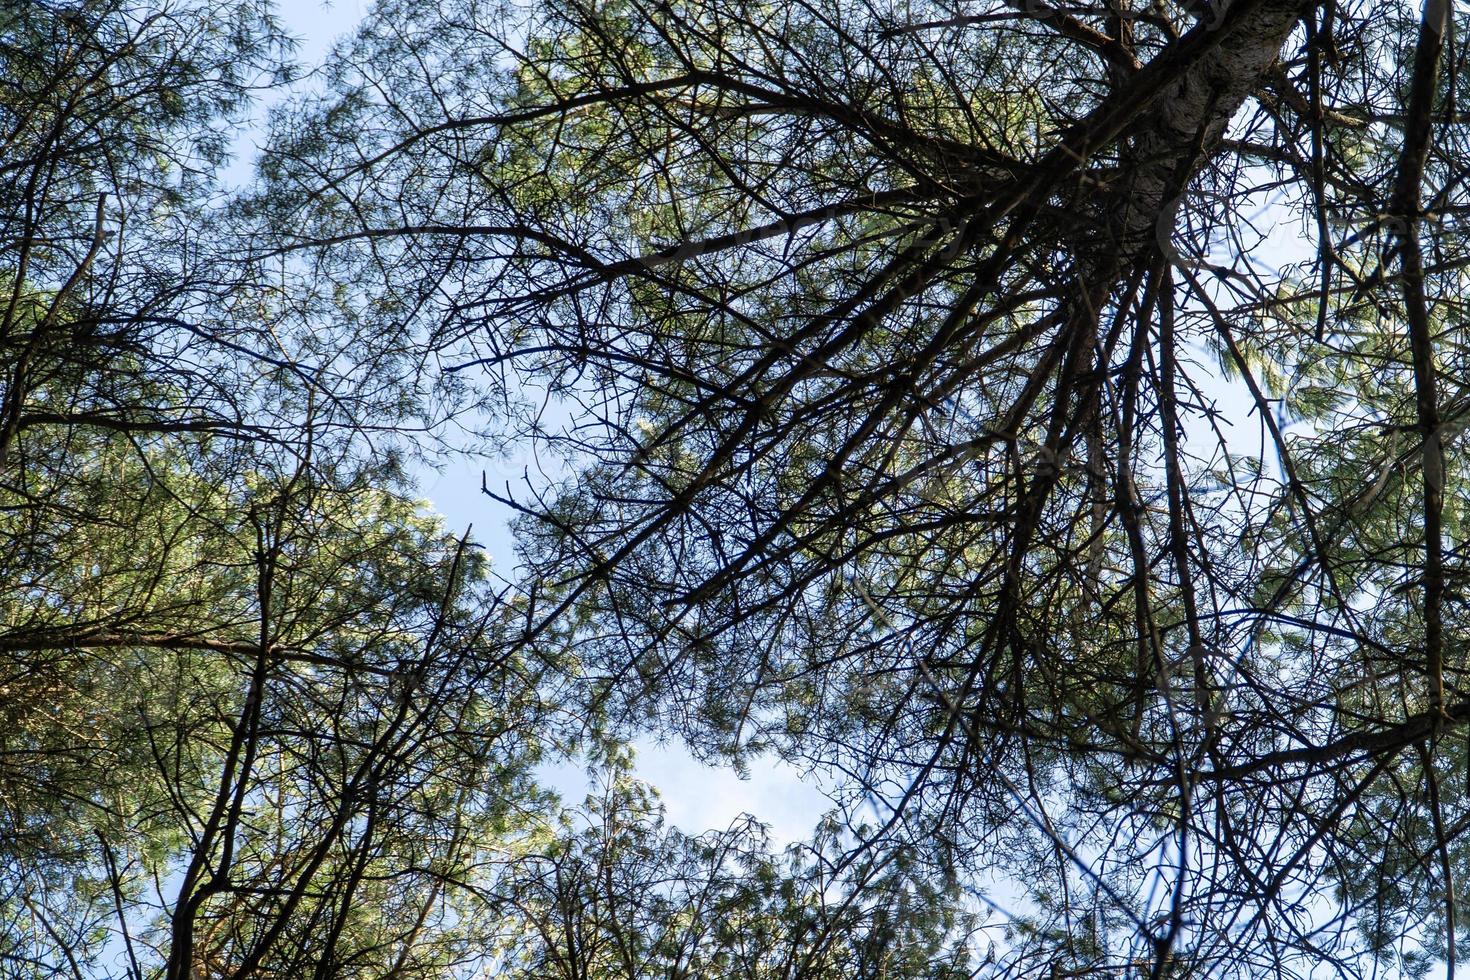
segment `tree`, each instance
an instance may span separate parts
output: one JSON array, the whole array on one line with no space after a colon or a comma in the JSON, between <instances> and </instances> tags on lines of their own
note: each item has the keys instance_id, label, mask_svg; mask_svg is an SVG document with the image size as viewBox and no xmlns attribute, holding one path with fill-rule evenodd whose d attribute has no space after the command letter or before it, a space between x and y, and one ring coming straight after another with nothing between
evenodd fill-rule
<instances>
[{"instance_id":1,"label":"tree","mask_svg":"<svg viewBox=\"0 0 1470 980\"><path fill-rule=\"evenodd\" d=\"M526 647L573 671L590 720L635 725L651 714L708 754L741 758L770 747L850 776L850 810L870 801L884 816L857 856L941 840L957 873L1007 875L1032 898L1007 962L1016 973L1251 974L1307 964L1347 974L1454 961L1464 834L1462 621L1458 532L1466 498L1454 451L1461 428L1462 125L1450 7L1242 0L1223 5L825 2L775 6L738 0L566 0L525 8L399 0L384 4L343 54L329 94L282 126L263 193L278 231L268 254L310 257L315 272L367 284L356 302L453 351L459 377L480 369L496 391L528 393L518 429L576 460L573 480L497 495L520 511L524 555L539 602ZM1271 252L1255 222L1261 211L1301 236ZM541 389L560 402L563 428L535 410Z\"/></svg>"},{"instance_id":2,"label":"tree","mask_svg":"<svg viewBox=\"0 0 1470 980\"><path fill-rule=\"evenodd\" d=\"M186 318L204 293L195 212L203 203L228 142L224 125L247 104L252 89L270 80L284 42L261 4L223 6L206 17L186 3L141 6L103 0L81 4L9 3L0 14L0 56L5 66L0 91L0 134L5 150L0 216L5 263L0 326L6 369L0 457L13 472L17 441L29 430L87 427L139 433L239 429L242 412L230 410L229 391L209 379L222 360ZM180 400L156 408L158 383L175 385Z\"/></svg>"},{"instance_id":3,"label":"tree","mask_svg":"<svg viewBox=\"0 0 1470 980\"><path fill-rule=\"evenodd\" d=\"M425 368L447 343L399 327L412 296L363 298L303 260L261 261L247 251L268 240L271 200L223 200L217 173L233 122L248 110L252 89L289 76L281 38L264 4L94 2L0 6L0 172L0 304L0 816L0 974L22 978L462 977L499 966L509 975L534 975L559 958L563 932L576 949L621 936L643 970L680 969L694 953L739 976L771 975L788 967L758 937L773 936L808 963L801 976L835 976L834 957L852 952L866 975L954 975L964 927L945 894L906 869L873 862L862 894L823 863L774 858L753 823L702 842L663 829L652 801L629 784L615 744L597 743L614 775L606 799L570 812L534 781L540 759L576 747L546 659L515 644L537 601L496 586L469 535L452 536L413 494L402 451L436 439L484 394ZM701 923L700 915L737 911L763 931ZM546 865L576 870L547 905ZM653 885L646 893L600 892L604 881ZM598 959L595 976L614 975L626 961ZM837 888L849 889L837 910L822 905Z\"/></svg>"},{"instance_id":4,"label":"tree","mask_svg":"<svg viewBox=\"0 0 1470 980\"><path fill-rule=\"evenodd\" d=\"M965 945L974 917L960 913L957 884L937 888L916 852L859 865L837 874L840 828L823 826L812 844L794 846L781 856L772 855L762 827L748 816L724 830L691 837L665 825L654 791L630 777L626 755L609 759L602 786L540 847L529 847L498 884L496 893L519 928L510 929L496 976L515 978L728 976L733 977L893 977L954 978L968 975L973 952Z\"/></svg>"},{"instance_id":5,"label":"tree","mask_svg":"<svg viewBox=\"0 0 1470 980\"><path fill-rule=\"evenodd\" d=\"M284 296L232 266L224 213L212 203L232 119L247 108L252 89L284 74L282 38L264 5L98 3L5 5L0 11L0 171L0 347L4 368L0 442L0 973L18 977L145 976L441 976L465 958L484 921L458 907L488 872L482 849L513 844L525 811L543 802L530 770L549 741L533 675L500 641L499 620L512 615L489 584L483 559L417 503L390 446L365 444L363 418L406 428L429 397L380 373L366 386L344 380L392 359L363 332L337 344L362 349L351 365L323 332L304 342L293 315L317 299Z\"/></svg>"},{"instance_id":6,"label":"tree","mask_svg":"<svg viewBox=\"0 0 1470 980\"><path fill-rule=\"evenodd\" d=\"M90 510L72 549L49 554L42 569L12 562L8 581L37 581L35 606L12 600L4 639L9 714L0 784L5 799L8 963L37 965L36 975L75 975L122 947L134 975L247 976L259 970L317 976L437 975L464 952L470 916L449 927L440 921L484 871L475 849L514 839L524 812L541 798L528 779L540 747L533 683L497 643L492 623L503 611L486 589L481 561L404 498L377 488L372 471L325 487L303 468L282 478L261 466L226 486L190 488L161 483L135 464L109 467L115 511ZM112 601L139 595L122 624L108 616ZM126 548L103 518L112 516L129 531Z\"/></svg>"}]
</instances>

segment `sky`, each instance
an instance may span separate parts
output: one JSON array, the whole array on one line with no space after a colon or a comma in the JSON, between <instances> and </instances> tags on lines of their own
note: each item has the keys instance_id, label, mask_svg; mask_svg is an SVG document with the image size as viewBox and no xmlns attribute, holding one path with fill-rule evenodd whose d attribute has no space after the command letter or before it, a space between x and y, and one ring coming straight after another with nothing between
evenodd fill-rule
<instances>
[{"instance_id":1,"label":"sky","mask_svg":"<svg viewBox=\"0 0 1470 980\"><path fill-rule=\"evenodd\" d=\"M774 843L779 847L805 839L831 804L812 778L775 758L750 760L748 778L741 778L731 769L706 766L695 760L681 744L643 739L635 741L636 774L659 790L666 807L668 821L688 834L724 829L747 813L767 824ZM456 534L473 525L473 538L486 547L495 566L507 573L514 563L506 509L480 492L482 476L493 489L516 483L531 459L525 453L491 461L458 458L446 460L441 469L420 468L420 492ZM333 42L349 33L371 7L369 0L277 0L276 9L285 29L300 40L296 55L303 66L317 66L328 56ZM572 763L545 767L540 777L569 803L578 802L591 786L581 765ZM237 160L225 176L231 184L243 184L249 180L250 164L263 133L257 124L241 134L236 146Z\"/></svg>"}]
</instances>

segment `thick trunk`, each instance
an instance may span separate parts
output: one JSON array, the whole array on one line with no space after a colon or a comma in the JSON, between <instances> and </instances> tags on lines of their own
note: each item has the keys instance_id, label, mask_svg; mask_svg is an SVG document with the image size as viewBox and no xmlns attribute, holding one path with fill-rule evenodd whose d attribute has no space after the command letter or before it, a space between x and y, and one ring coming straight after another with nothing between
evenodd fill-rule
<instances>
[{"instance_id":1,"label":"thick trunk","mask_svg":"<svg viewBox=\"0 0 1470 980\"><path fill-rule=\"evenodd\" d=\"M1136 104L1139 111L1120 129L1111 160L1089 162L1113 175L1099 181L1112 192L1094 202L1103 206L1089 246L1131 262L1157 242L1167 253L1177 197L1220 144L1233 117L1275 63L1296 22L1312 4L1303 0L1238 0L1217 17L1199 22L1186 36L1132 78L1094 117L1105 118L1116 113L1117 104ZM1094 141L1089 148L1104 149Z\"/></svg>"}]
</instances>

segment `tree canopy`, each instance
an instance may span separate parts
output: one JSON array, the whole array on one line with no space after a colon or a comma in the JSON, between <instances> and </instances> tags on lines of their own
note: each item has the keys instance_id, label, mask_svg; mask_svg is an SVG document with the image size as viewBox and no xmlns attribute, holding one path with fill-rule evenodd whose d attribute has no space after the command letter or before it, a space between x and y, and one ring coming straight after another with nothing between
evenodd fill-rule
<instances>
[{"instance_id":1,"label":"tree canopy","mask_svg":"<svg viewBox=\"0 0 1470 980\"><path fill-rule=\"evenodd\" d=\"M750 0L380 0L321 68L273 108L252 184L227 192L217 170L256 90L289 85L296 71L267 3L0 4L4 400L1 439L0 741L0 957L21 976L94 976L110 956L136 977L957 977L1455 975L1470 861L1470 721L1461 436L1467 419L1462 59L1453 4L1313 2ZM647 734L682 739L702 760L747 768L776 755L825 775L834 809L783 854L750 822L700 836L666 826L624 743ZM509 448L544 450L554 467L486 491L486 514L515 513L516 561L496 570L414 497L415 459ZM538 786L540 764L579 758L599 772L601 791L569 807Z\"/></svg>"}]
</instances>

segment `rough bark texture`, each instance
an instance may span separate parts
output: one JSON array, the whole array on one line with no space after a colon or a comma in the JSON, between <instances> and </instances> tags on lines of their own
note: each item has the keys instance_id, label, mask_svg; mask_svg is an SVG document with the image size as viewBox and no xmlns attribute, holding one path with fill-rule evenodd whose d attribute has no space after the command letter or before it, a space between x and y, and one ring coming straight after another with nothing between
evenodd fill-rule
<instances>
[{"instance_id":1,"label":"rough bark texture","mask_svg":"<svg viewBox=\"0 0 1470 980\"><path fill-rule=\"evenodd\" d=\"M1156 63L1186 55L1188 62L1162 80L1150 102L1128 127L1119 146L1118 172L1104 225L1102 245L1133 257L1156 241L1166 246L1178 195L1219 146L1233 117L1276 61L1297 20L1312 4L1297 0L1269 2L1236 2L1216 18L1202 21L1172 51L1161 56Z\"/></svg>"}]
</instances>

